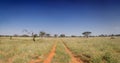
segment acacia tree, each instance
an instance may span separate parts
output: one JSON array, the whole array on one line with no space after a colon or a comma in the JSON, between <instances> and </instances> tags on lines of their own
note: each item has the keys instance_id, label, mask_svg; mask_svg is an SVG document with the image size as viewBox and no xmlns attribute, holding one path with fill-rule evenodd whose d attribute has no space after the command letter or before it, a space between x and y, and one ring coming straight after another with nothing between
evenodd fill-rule
<instances>
[{"instance_id":1,"label":"acacia tree","mask_svg":"<svg viewBox=\"0 0 120 63\"><path fill-rule=\"evenodd\" d=\"M87 36L87 39L92 32L87 31L82 33L86 38Z\"/></svg>"},{"instance_id":2,"label":"acacia tree","mask_svg":"<svg viewBox=\"0 0 120 63\"><path fill-rule=\"evenodd\" d=\"M39 35L40 37L44 37L46 33L43 31L41 31Z\"/></svg>"}]
</instances>

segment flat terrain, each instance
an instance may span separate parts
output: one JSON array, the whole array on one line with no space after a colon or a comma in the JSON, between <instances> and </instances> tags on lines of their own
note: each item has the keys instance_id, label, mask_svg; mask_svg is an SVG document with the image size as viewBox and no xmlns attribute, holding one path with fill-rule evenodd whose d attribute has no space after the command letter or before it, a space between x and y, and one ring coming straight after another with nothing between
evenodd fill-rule
<instances>
[{"instance_id":1,"label":"flat terrain","mask_svg":"<svg viewBox=\"0 0 120 63\"><path fill-rule=\"evenodd\" d=\"M120 37L116 37L115 39L110 39L110 37L99 37L81 38L36 38L36 42L32 41L32 37L13 37L10 41L10 37L0 37L0 63L120 63Z\"/></svg>"}]
</instances>

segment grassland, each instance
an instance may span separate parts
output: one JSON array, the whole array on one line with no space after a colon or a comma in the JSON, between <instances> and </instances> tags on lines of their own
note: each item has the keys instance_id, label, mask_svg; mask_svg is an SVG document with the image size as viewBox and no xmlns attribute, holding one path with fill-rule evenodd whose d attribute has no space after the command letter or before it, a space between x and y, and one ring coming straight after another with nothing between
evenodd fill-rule
<instances>
[{"instance_id":1,"label":"grassland","mask_svg":"<svg viewBox=\"0 0 120 63\"><path fill-rule=\"evenodd\" d=\"M34 42L31 37L13 37L11 41L9 38L10 37L0 37L0 63L30 63L31 60L35 60L40 58L41 62L38 63L43 63L44 61L48 56L54 44L56 44L55 52L54 52L55 54L51 61L51 63L74 63L70 61L72 60L72 59L70 55L66 50L65 47L67 47L77 60L80 60L84 62L85 63L120 63L120 37L118 37L114 39L110 39L110 37L102 37L84 38L36 38L36 41Z\"/></svg>"},{"instance_id":2,"label":"grassland","mask_svg":"<svg viewBox=\"0 0 120 63\"><path fill-rule=\"evenodd\" d=\"M44 59L45 59L47 55L51 49L53 45L54 40L48 39L42 39L38 40L37 38L36 42L33 42L31 38L25 38L27 39L23 38L15 38L11 40L8 39L10 38L1 38L0 43L0 63L29 63L29 61L36 59L40 57L42 61Z\"/></svg>"},{"instance_id":3,"label":"grassland","mask_svg":"<svg viewBox=\"0 0 120 63\"><path fill-rule=\"evenodd\" d=\"M52 63L69 63L70 59L71 59L69 55L66 51L64 45L61 41L60 39L55 40L57 41L57 45L55 53L56 53L52 61Z\"/></svg>"},{"instance_id":4,"label":"grassland","mask_svg":"<svg viewBox=\"0 0 120 63\"><path fill-rule=\"evenodd\" d=\"M75 57L80 59L87 63L120 63L120 38L113 39L107 38L69 38L71 39L67 39L65 40L63 39L65 43L66 43L68 47L73 53L74 55L75 53Z\"/></svg>"}]
</instances>

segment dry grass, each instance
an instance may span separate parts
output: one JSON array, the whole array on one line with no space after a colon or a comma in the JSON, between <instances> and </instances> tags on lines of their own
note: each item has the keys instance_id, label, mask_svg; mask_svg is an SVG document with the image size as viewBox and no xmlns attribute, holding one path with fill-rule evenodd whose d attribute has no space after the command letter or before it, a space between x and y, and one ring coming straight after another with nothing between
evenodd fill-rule
<instances>
[{"instance_id":1,"label":"dry grass","mask_svg":"<svg viewBox=\"0 0 120 63\"><path fill-rule=\"evenodd\" d=\"M120 63L120 45L119 47L120 43L120 38L112 39L111 40L108 36L108 38L87 38L89 39L85 38L76 38L68 39L64 40L64 41L72 52L75 54L75 57L80 58L85 62L90 63Z\"/></svg>"},{"instance_id":2,"label":"dry grass","mask_svg":"<svg viewBox=\"0 0 120 63\"><path fill-rule=\"evenodd\" d=\"M85 62L88 63L120 63L120 37L118 37L115 39L110 39L110 37L104 38L106 37L88 38L40 38L42 39L38 38L37 37L36 42L33 42L31 37L13 37L12 41L11 39L10 41L9 37L0 37L0 63L27 63L31 60L34 59L41 58L41 60L44 60L47 56L47 55L50 51L51 50L54 43L57 42L56 50L55 55L52 60L52 63L67 63L69 62L71 58L70 57L66 52L65 50L62 42L64 41L67 45L67 46L70 50L74 54L76 58L81 59Z\"/></svg>"}]
</instances>

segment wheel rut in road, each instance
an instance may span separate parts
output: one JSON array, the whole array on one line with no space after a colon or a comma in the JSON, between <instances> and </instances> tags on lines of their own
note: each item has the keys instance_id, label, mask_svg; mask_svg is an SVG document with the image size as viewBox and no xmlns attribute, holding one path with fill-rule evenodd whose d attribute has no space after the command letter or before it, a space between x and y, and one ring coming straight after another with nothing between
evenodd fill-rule
<instances>
[{"instance_id":1,"label":"wheel rut in road","mask_svg":"<svg viewBox=\"0 0 120 63\"><path fill-rule=\"evenodd\" d=\"M48 56L43 62L44 63L51 63L53 56L54 58L56 48L56 44L54 44L52 49Z\"/></svg>"},{"instance_id":2,"label":"wheel rut in road","mask_svg":"<svg viewBox=\"0 0 120 63\"><path fill-rule=\"evenodd\" d=\"M44 60L42 60L39 58L35 60L32 60L28 63L41 63L39 62L46 63L51 63L52 58L54 57L56 48L56 44L54 44L49 54L48 53L48 57Z\"/></svg>"},{"instance_id":3,"label":"wheel rut in road","mask_svg":"<svg viewBox=\"0 0 120 63\"><path fill-rule=\"evenodd\" d=\"M83 61L79 59L78 61L78 59L74 57L74 55L67 46L65 42L63 42L66 52L70 55L71 59L70 63L83 63Z\"/></svg>"}]
</instances>

